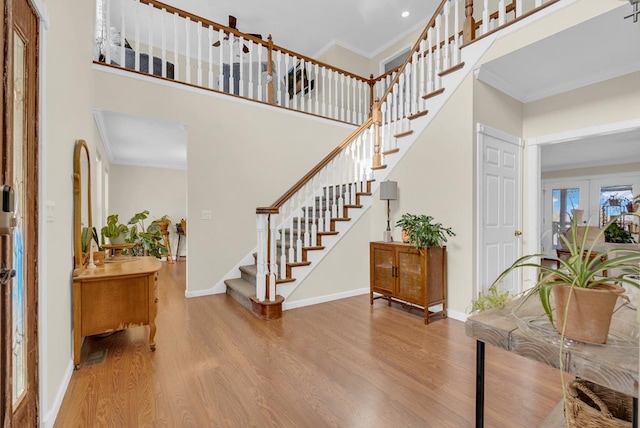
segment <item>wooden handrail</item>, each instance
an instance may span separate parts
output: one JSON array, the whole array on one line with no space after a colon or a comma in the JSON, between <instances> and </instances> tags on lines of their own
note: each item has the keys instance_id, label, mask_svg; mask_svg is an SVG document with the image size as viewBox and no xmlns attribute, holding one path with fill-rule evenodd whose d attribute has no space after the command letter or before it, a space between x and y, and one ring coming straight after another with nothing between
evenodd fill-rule
<instances>
[{"instance_id":1,"label":"wooden handrail","mask_svg":"<svg viewBox=\"0 0 640 428\"><path fill-rule=\"evenodd\" d=\"M321 161L284 194L269 207L260 207L256 209L256 214L275 214L279 212L279 208L297 192L312 178L333 159L355 138L364 130L368 128L373 123L373 119L371 117L348 136L339 146L334 149Z\"/></svg>"},{"instance_id":2,"label":"wooden handrail","mask_svg":"<svg viewBox=\"0 0 640 428\"><path fill-rule=\"evenodd\" d=\"M429 28L434 27L436 18L448 0L442 0L440 4L435 11L433 15L426 26L411 50L408 54L406 60L400 67L396 76L389 85L381 98L383 102L391 91L393 87L399 80L401 75L406 67L411 61L413 53L419 51L422 40L426 38L428 33Z\"/></svg>"},{"instance_id":3,"label":"wooden handrail","mask_svg":"<svg viewBox=\"0 0 640 428\"><path fill-rule=\"evenodd\" d=\"M206 28L210 26L217 30L221 29L225 32L232 33L236 36L241 37L245 40L254 42L263 45L268 49L272 45L272 49L281 52L296 56L298 58L318 65L361 81L368 83L369 79L355 74L323 62L311 58L305 55L292 51L280 46L266 42L262 39L250 35L196 15L185 11L164 3L154 0L140 0L140 3L147 4L159 9L164 9L168 12L172 13L195 22L201 22L202 26Z\"/></svg>"}]
</instances>

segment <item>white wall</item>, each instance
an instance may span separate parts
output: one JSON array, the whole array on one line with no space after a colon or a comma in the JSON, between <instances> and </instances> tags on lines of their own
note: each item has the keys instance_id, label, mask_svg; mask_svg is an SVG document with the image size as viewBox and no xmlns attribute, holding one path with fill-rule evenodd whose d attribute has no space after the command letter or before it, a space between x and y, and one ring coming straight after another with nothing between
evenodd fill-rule
<instances>
[{"instance_id":1,"label":"white wall","mask_svg":"<svg viewBox=\"0 0 640 428\"><path fill-rule=\"evenodd\" d=\"M91 1L71 0L62 2L46 1L50 23L46 35L43 77L47 88L43 94L45 113L41 119L46 123L42 138L43 149L45 153L44 163L40 169L47 172L43 179L47 199L40 202L41 219L45 218L45 204L46 200L56 203L52 222L43 223L43 235L40 239L41 245L46 241L44 281L39 284L41 290L40 313L43 318L39 334L45 347L40 349L39 363L41 367L41 419L46 423L52 423L56 405L62 399L72 367L72 307L71 282L73 259L73 186L72 179L74 144L77 139L86 139L92 151L95 146L92 112L93 102L92 83L93 75L91 71L94 5Z\"/></svg>"},{"instance_id":2,"label":"white wall","mask_svg":"<svg viewBox=\"0 0 640 428\"><path fill-rule=\"evenodd\" d=\"M172 223L169 229L170 233L171 253L174 257L178 238L175 226L182 218L187 218L187 171L183 170L116 165L112 164L110 169L109 214L118 214L120 222L125 224L134 214L146 210L150 213L149 217L145 222L145 228L154 220L164 215L168 216ZM187 248L180 243L182 248ZM183 256L185 251L180 251Z\"/></svg>"},{"instance_id":3,"label":"white wall","mask_svg":"<svg viewBox=\"0 0 640 428\"><path fill-rule=\"evenodd\" d=\"M144 114L149 117L187 124L188 134L187 197L188 229L188 291L197 293L209 290L245 256L256 246L256 207L271 204L348 135L354 127L298 113L294 113L200 90L185 90L183 86L169 85L96 70L94 90L97 108L131 114ZM212 210L213 220L202 220L202 210Z\"/></svg>"}]
</instances>

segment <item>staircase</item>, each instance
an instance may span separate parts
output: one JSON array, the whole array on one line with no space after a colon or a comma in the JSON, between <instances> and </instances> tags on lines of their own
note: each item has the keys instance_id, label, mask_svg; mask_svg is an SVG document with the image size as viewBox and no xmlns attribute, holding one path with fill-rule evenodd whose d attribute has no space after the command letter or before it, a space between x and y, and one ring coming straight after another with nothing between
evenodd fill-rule
<instances>
[{"instance_id":1,"label":"staircase","mask_svg":"<svg viewBox=\"0 0 640 428\"><path fill-rule=\"evenodd\" d=\"M269 319L282 317L282 303L371 205L371 197L412 146L420 137L438 112L469 74L496 38L497 32L491 31L480 39L461 48L463 38L455 25L452 33L448 34L450 4L458 5L455 0L443 0L433 17L419 38L407 60L390 79L379 81L374 88L374 93L381 94L373 105L371 117L311 171L271 206L257 209L257 250L243 259L248 263L239 267L240 277L225 278L226 293L261 318Z\"/></svg>"},{"instance_id":2,"label":"staircase","mask_svg":"<svg viewBox=\"0 0 640 428\"><path fill-rule=\"evenodd\" d=\"M266 301L261 303L256 297L256 290L258 269L257 264L257 253L253 253L254 264L239 267L240 277L225 280L226 292L244 307L252 311L261 318L270 319L281 317L283 297L279 296L272 302ZM373 181L367 181L362 190L355 193L355 203L344 205L343 210L340 217L330 217L327 230L316 233L317 237L313 245L300 247L301 261L287 262L284 277L276 279L276 285L296 282L293 271L297 268L310 266L309 253L326 251L323 245L323 237L336 236L340 234L335 225L343 222L351 222L350 212L363 209L362 198L370 198L372 194L371 188ZM305 242L304 234L308 233L313 225L317 226L322 219L319 214L326 211L330 201L334 198L334 187L323 188L323 196L315 198L315 206L309 206L303 207L303 212L310 214L303 217L296 217L292 218L293 228L279 230L280 239L276 243L276 251L277 260L281 259L283 252L298 251L297 242ZM344 198L347 191L347 186L341 186L340 197ZM276 262L277 270L281 270L281 262Z\"/></svg>"}]
</instances>

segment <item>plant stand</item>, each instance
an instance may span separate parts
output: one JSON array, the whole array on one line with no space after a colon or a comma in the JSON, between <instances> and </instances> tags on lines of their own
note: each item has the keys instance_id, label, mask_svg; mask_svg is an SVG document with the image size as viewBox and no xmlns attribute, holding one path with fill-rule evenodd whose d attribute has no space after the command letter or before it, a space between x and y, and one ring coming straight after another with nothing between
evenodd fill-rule
<instances>
[{"instance_id":1,"label":"plant stand","mask_svg":"<svg viewBox=\"0 0 640 428\"><path fill-rule=\"evenodd\" d=\"M163 237L163 241L167 251L166 257L169 264L173 264L174 260L171 254L171 248L170 244L169 231L164 229L161 233Z\"/></svg>"}]
</instances>

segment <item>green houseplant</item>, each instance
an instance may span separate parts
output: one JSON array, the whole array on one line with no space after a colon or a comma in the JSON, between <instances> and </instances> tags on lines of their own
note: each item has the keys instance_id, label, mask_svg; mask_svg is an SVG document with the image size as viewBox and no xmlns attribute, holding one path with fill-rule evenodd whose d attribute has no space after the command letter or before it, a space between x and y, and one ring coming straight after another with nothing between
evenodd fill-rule
<instances>
[{"instance_id":1,"label":"green houseplant","mask_svg":"<svg viewBox=\"0 0 640 428\"><path fill-rule=\"evenodd\" d=\"M149 211L145 210L137 213L129 220L130 230L129 236L126 242L134 243L133 253L138 256L147 254L159 258L169 253L162 241L162 237L160 219L152 221L147 228L145 222L149 215Z\"/></svg>"},{"instance_id":2,"label":"green houseplant","mask_svg":"<svg viewBox=\"0 0 640 428\"><path fill-rule=\"evenodd\" d=\"M101 229L101 245L105 245L105 237L109 238L111 244L120 244L125 242L127 233L129 232L128 226L123 224L119 223L119 218L118 214L112 214L107 217L107 225Z\"/></svg>"},{"instance_id":3,"label":"green houseplant","mask_svg":"<svg viewBox=\"0 0 640 428\"><path fill-rule=\"evenodd\" d=\"M448 238L456 235L450 228L446 228L440 223L435 223L433 216L421 215L417 215L406 213L396 222L396 226L401 228L403 233L407 235L409 243L415 248L442 247L447 241Z\"/></svg>"},{"instance_id":4,"label":"green houseplant","mask_svg":"<svg viewBox=\"0 0 640 428\"><path fill-rule=\"evenodd\" d=\"M511 272L515 269L526 267L535 268L539 271L536 283L523 294L519 307L530 298L537 295L549 320L562 335L569 338L587 342L606 343L610 323L616 300L625 290L618 284L626 284L638 287L637 283L626 275L640 273L640 250L624 248L610 250L622 255L611 257L598 253L594 248L599 238L618 220L615 216L598 231L594 239L588 244L586 232L579 240L576 221L572 220L569 239L563 235L559 236L569 252L569 257L549 257L543 254L533 254L524 256L518 259L498 276L492 285L496 285ZM598 276L604 271L610 271L619 268L623 273L615 277ZM555 266L538 262L542 256L555 261ZM555 320L551 297L553 292L555 307ZM587 310L579 307L584 303L591 305ZM580 313L587 315L583 318L577 318Z\"/></svg>"}]
</instances>

